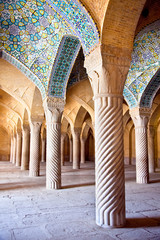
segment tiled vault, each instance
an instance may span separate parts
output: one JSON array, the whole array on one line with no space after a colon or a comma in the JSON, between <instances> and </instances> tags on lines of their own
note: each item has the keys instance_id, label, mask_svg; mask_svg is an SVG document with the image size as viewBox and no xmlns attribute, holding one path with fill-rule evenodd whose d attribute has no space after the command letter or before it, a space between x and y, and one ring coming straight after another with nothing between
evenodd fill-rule
<instances>
[{"instance_id":1,"label":"tiled vault","mask_svg":"<svg viewBox=\"0 0 160 240\"><path fill-rule=\"evenodd\" d=\"M160 37L159 39L160 33L160 20L159 20L152 24L151 24L142 30L136 37L134 42L134 46L132 56L132 60L131 64L125 85L123 94L125 99L131 108L135 107L140 105L142 94L145 94L145 90L150 80L153 78L154 81L158 81L158 78L154 78L153 77L156 73L160 67ZM153 96L153 88L151 88L146 91L151 91L150 93L148 92L148 97L145 99L146 103L144 103L144 98L143 101L143 105L146 106L148 101L148 105L150 101Z\"/></svg>"},{"instance_id":2,"label":"tiled vault","mask_svg":"<svg viewBox=\"0 0 160 240\"><path fill-rule=\"evenodd\" d=\"M5 59L12 63L28 76L39 88L44 98L47 91L51 72L58 49L63 37L67 35L77 36L81 42L85 54L88 54L91 49L98 43L99 37L97 29L93 21L83 6L76 0L57 1L51 0L52 1L38 0L0 0L1 27L0 34L0 48L4 52Z\"/></svg>"}]
</instances>

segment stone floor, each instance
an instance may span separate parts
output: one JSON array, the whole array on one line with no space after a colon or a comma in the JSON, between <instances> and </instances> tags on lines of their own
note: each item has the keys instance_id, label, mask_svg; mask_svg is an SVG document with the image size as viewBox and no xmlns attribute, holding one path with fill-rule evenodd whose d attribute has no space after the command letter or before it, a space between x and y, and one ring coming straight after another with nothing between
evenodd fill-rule
<instances>
[{"instance_id":1,"label":"stone floor","mask_svg":"<svg viewBox=\"0 0 160 240\"><path fill-rule=\"evenodd\" d=\"M146 185L135 184L135 166L125 167L126 183L126 211L127 223L125 228L113 229L105 229L100 227L95 224L95 204L94 167L93 163L84 164L79 171L72 170L69 164L62 169L62 177L63 189L54 191L45 189L45 163L41 163L41 176L37 178L28 178L28 171L22 171L8 162L0 162L0 240L89 240L111 240L115 239L124 240L160 240L160 173L155 173L150 176L150 184Z\"/></svg>"}]
</instances>

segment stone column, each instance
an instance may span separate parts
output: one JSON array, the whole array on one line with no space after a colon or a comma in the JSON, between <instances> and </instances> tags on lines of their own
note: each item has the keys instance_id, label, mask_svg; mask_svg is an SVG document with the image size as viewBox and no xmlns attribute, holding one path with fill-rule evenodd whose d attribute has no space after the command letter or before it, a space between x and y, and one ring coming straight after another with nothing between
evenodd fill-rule
<instances>
[{"instance_id":1,"label":"stone column","mask_svg":"<svg viewBox=\"0 0 160 240\"><path fill-rule=\"evenodd\" d=\"M13 156L13 151L14 145L13 132L11 135L11 141L10 154L10 162L12 162Z\"/></svg>"},{"instance_id":2,"label":"stone column","mask_svg":"<svg viewBox=\"0 0 160 240\"><path fill-rule=\"evenodd\" d=\"M47 189L57 189L61 188L61 137L61 119L64 107L64 101L59 99L49 97L43 102L45 112L47 129L47 151L46 172L46 185Z\"/></svg>"},{"instance_id":3,"label":"stone column","mask_svg":"<svg viewBox=\"0 0 160 240\"><path fill-rule=\"evenodd\" d=\"M72 128L73 143L73 169L80 169L80 135L81 129L79 128L74 128L73 130Z\"/></svg>"},{"instance_id":4,"label":"stone column","mask_svg":"<svg viewBox=\"0 0 160 240\"><path fill-rule=\"evenodd\" d=\"M21 170L29 170L29 154L30 150L29 152L30 148L30 129L29 125L25 125L27 124L23 125L22 134L22 149L21 164Z\"/></svg>"},{"instance_id":5,"label":"stone column","mask_svg":"<svg viewBox=\"0 0 160 240\"><path fill-rule=\"evenodd\" d=\"M29 171L29 175L30 177L34 177L39 176L40 164L40 133L42 122L32 121L30 124L31 131L30 148L30 158Z\"/></svg>"},{"instance_id":6,"label":"stone column","mask_svg":"<svg viewBox=\"0 0 160 240\"><path fill-rule=\"evenodd\" d=\"M71 136L69 139L70 153L70 157L69 161L72 162L73 162L73 141Z\"/></svg>"},{"instance_id":7,"label":"stone column","mask_svg":"<svg viewBox=\"0 0 160 240\"><path fill-rule=\"evenodd\" d=\"M130 52L128 59L126 55L128 53L121 49L100 45L102 46L96 48L85 60L85 65L90 80L94 95L95 117L95 169L96 191L96 223L101 226L108 227L122 227L125 223L125 201L124 172L123 127L123 88L130 64Z\"/></svg>"},{"instance_id":8,"label":"stone column","mask_svg":"<svg viewBox=\"0 0 160 240\"><path fill-rule=\"evenodd\" d=\"M13 154L12 163L15 164L16 162L16 152L17 144L16 133L14 133L13 138Z\"/></svg>"},{"instance_id":9,"label":"stone column","mask_svg":"<svg viewBox=\"0 0 160 240\"><path fill-rule=\"evenodd\" d=\"M81 163L84 164L85 162L85 147L86 139L85 138L81 138Z\"/></svg>"},{"instance_id":10,"label":"stone column","mask_svg":"<svg viewBox=\"0 0 160 240\"><path fill-rule=\"evenodd\" d=\"M16 157L16 166L21 166L21 159L22 145L22 134L21 129L17 129L17 142Z\"/></svg>"},{"instance_id":11,"label":"stone column","mask_svg":"<svg viewBox=\"0 0 160 240\"><path fill-rule=\"evenodd\" d=\"M135 108L130 110L131 116L134 123L135 129L135 134L136 154L136 179L137 183L148 183L149 181L148 162L148 147L147 130L147 126L150 114L150 109L146 108Z\"/></svg>"},{"instance_id":12,"label":"stone column","mask_svg":"<svg viewBox=\"0 0 160 240\"><path fill-rule=\"evenodd\" d=\"M154 173L155 171L155 150L154 143L155 131L155 127L153 125L149 125L149 130L148 145L148 151L149 167L149 173Z\"/></svg>"},{"instance_id":13,"label":"stone column","mask_svg":"<svg viewBox=\"0 0 160 240\"><path fill-rule=\"evenodd\" d=\"M65 157L64 153L65 149L65 141L66 133L61 133L61 166L64 166L65 161Z\"/></svg>"},{"instance_id":14,"label":"stone column","mask_svg":"<svg viewBox=\"0 0 160 240\"><path fill-rule=\"evenodd\" d=\"M44 128L42 139L41 137L42 146L40 147L42 147L41 158L41 162L46 162L46 131Z\"/></svg>"}]
</instances>

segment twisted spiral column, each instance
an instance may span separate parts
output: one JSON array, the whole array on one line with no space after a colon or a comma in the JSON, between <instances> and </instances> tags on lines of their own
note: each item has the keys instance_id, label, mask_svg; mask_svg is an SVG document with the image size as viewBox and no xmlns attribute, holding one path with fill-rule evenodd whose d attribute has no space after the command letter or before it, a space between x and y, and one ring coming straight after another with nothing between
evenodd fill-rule
<instances>
[{"instance_id":1,"label":"twisted spiral column","mask_svg":"<svg viewBox=\"0 0 160 240\"><path fill-rule=\"evenodd\" d=\"M22 135L21 130L17 130L17 142L16 157L16 166L21 166L21 158L22 144Z\"/></svg>"},{"instance_id":2,"label":"twisted spiral column","mask_svg":"<svg viewBox=\"0 0 160 240\"><path fill-rule=\"evenodd\" d=\"M65 148L64 150L65 144L65 140L66 134L65 133L61 133L61 166L64 166L65 158L64 154Z\"/></svg>"},{"instance_id":3,"label":"twisted spiral column","mask_svg":"<svg viewBox=\"0 0 160 240\"><path fill-rule=\"evenodd\" d=\"M84 164L85 162L85 146L86 140L87 139L81 138L81 163Z\"/></svg>"},{"instance_id":4,"label":"twisted spiral column","mask_svg":"<svg viewBox=\"0 0 160 240\"><path fill-rule=\"evenodd\" d=\"M61 188L61 161L60 163L61 156L61 152L60 148L61 144L61 125L60 123L56 123L50 124L48 122L47 127L47 162L46 181L46 185L47 189L57 189Z\"/></svg>"},{"instance_id":5,"label":"twisted spiral column","mask_svg":"<svg viewBox=\"0 0 160 240\"><path fill-rule=\"evenodd\" d=\"M80 133L81 129L77 128L75 128L71 131L73 132L72 137L73 135L73 169L80 169Z\"/></svg>"},{"instance_id":6,"label":"twisted spiral column","mask_svg":"<svg viewBox=\"0 0 160 240\"><path fill-rule=\"evenodd\" d=\"M62 114L64 107L64 102L59 99L48 97L43 103L44 108L45 112L47 129L47 151L46 172L46 188L49 189L57 189L61 188L61 120Z\"/></svg>"},{"instance_id":7,"label":"twisted spiral column","mask_svg":"<svg viewBox=\"0 0 160 240\"><path fill-rule=\"evenodd\" d=\"M118 96L114 96L100 97L100 96L94 99L95 107L95 143L96 173L96 221L98 225L106 227L119 227L125 224L125 199L124 176L124 160L123 145L123 141L122 108L122 98Z\"/></svg>"},{"instance_id":8,"label":"twisted spiral column","mask_svg":"<svg viewBox=\"0 0 160 240\"><path fill-rule=\"evenodd\" d=\"M148 162L148 147L147 130L147 126L149 118L149 115L150 113L148 109L135 108L137 109L133 109L130 111L135 127L135 132L136 152L136 179L137 183L148 183L149 181Z\"/></svg>"},{"instance_id":9,"label":"twisted spiral column","mask_svg":"<svg viewBox=\"0 0 160 240\"><path fill-rule=\"evenodd\" d=\"M21 164L21 170L29 170L29 157L30 141L30 130L29 125L23 125L22 136L22 149Z\"/></svg>"},{"instance_id":10,"label":"twisted spiral column","mask_svg":"<svg viewBox=\"0 0 160 240\"><path fill-rule=\"evenodd\" d=\"M31 122L30 126L31 128L31 133L30 150L30 158L29 171L29 175L30 177L34 177L39 176L40 160L40 131L42 123L40 122Z\"/></svg>"}]
</instances>

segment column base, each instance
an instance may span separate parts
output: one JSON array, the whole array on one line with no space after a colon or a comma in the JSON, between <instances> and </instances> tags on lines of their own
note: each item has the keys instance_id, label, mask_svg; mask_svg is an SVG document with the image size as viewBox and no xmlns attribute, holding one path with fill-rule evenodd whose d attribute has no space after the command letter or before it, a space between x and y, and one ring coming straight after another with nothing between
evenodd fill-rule
<instances>
[{"instance_id":1,"label":"column base","mask_svg":"<svg viewBox=\"0 0 160 240\"><path fill-rule=\"evenodd\" d=\"M73 169L76 169L74 170L79 169L80 169L80 166L78 165L73 165Z\"/></svg>"},{"instance_id":2,"label":"column base","mask_svg":"<svg viewBox=\"0 0 160 240\"><path fill-rule=\"evenodd\" d=\"M120 228L124 227L126 223L126 219L124 215L123 217L121 213L121 218L117 212L117 216L113 216L113 217L112 219L110 215L110 219L109 216L106 216L107 220L106 218L106 221L101 219L101 223L99 220L100 220L99 217L97 217L96 222L97 225L104 228ZM124 214L125 216L125 213Z\"/></svg>"},{"instance_id":3,"label":"column base","mask_svg":"<svg viewBox=\"0 0 160 240\"><path fill-rule=\"evenodd\" d=\"M34 172L30 172L29 175L29 177L35 177L39 176L39 172L35 171Z\"/></svg>"},{"instance_id":4,"label":"column base","mask_svg":"<svg viewBox=\"0 0 160 240\"><path fill-rule=\"evenodd\" d=\"M137 177L136 182L136 183L141 184L148 184L149 182L149 181L148 177Z\"/></svg>"},{"instance_id":5,"label":"column base","mask_svg":"<svg viewBox=\"0 0 160 240\"><path fill-rule=\"evenodd\" d=\"M16 164L17 167L20 167L22 165L20 164Z\"/></svg>"},{"instance_id":6,"label":"column base","mask_svg":"<svg viewBox=\"0 0 160 240\"><path fill-rule=\"evenodd\" d=\"M61 189L61 184L57 182L53 182L47 181L46 184L46 188L49 189Z\"/></svg>"}]
</instances>

